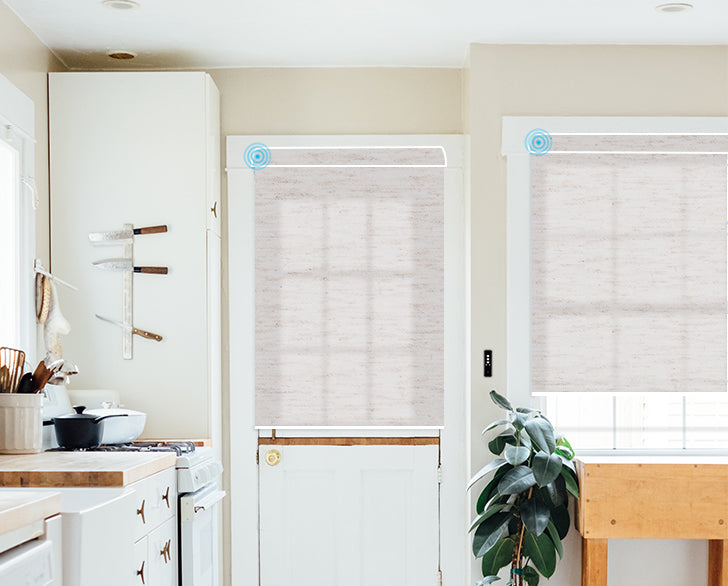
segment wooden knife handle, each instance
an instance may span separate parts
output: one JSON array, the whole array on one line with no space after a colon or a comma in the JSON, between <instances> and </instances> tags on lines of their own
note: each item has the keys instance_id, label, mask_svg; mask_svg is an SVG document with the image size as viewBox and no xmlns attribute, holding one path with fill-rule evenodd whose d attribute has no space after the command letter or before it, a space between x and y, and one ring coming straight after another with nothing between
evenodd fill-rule
<instances>
[{"instance_id":1,"label":"wooden knife handle","mask_svg":"<svg viewBox=\"0 0 728 586\"><path fill-rule=\"evenodd\" d=\"M164 275L168 274L168 267L143 266L144 267L134 267L134 273L158 274L164 274Z\"/></svg>"},{"instance_id":2,"label":"wooden knife handle","mask_svg":"<svg viewBox=\"0 0 728 586\"><path fill-rule=\"evenodd\" d=\"M137 328L132 328L132 334L135 334L144 338L156 341L162 341L162 336Z\"/></svg>"},{"instance_id":3,"label":"wooden knife handle","mask_svg":"<svg viewBox=\"0 0 728 586\"><path fill-rule=\"evenodd\" d=\"M167 233L167 225L159 225L157 226L146 227L140 228L135 228L133 231L135 235L140 235L160 233Z\"/></svg>"}]
</instances>

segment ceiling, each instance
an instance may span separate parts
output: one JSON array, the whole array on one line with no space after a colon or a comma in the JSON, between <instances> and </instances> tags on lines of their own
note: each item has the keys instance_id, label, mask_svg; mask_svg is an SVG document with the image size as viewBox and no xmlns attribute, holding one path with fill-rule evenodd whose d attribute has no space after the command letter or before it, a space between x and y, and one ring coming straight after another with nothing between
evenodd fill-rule
<instances>
[{"instance_id":1,"label":"ceiling","mask_svg":"<svg viewBox=\"0 0 728 586\"><path fill-rule=\"evenodd\" d=\"M138 10L116 10L103 6L101 0L4 0L32 31L70 68L80 69L131 68L166 68L387 66L462 67L469 43L728 44L728 0L692 0L693 9L683 13L661 13L654 8L664 0L231 0L139 0ZM137 52L137 59L126 61L111 60L105 53L118 50Z\"/></svg>"}]
</instances>

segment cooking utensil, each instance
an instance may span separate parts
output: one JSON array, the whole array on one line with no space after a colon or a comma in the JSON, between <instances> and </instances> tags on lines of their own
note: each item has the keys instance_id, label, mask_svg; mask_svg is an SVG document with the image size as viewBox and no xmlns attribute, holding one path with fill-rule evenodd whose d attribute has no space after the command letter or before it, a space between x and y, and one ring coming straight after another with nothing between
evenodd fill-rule
<instances>
[{"instance_id":1,"label":"cooking utensil","mask_svg":"<svg viewBox=\"0 0 728 586\"><path fill-rule=\"evenodd\" d=\"M88 409L85 413L98 416L124 414L128 415L123 418L118 418L109 420L104 423L101 440L101 445L129 443L135 440L142 434L146 420L146 414L138 411L107 407L97 409Z\"/></svg>"},{"instance_id":2,"label":"cooking utensil","mask_svg":"<svg viewBox=\"0 0 728 586\"><path fill-rule=\"evenodd\" d=\"M97 447L101 442L104 420L114 417L128 417L128 413L117 413L101 416L84 413L85 406L78 405L73 407L76 413L58 416L52 419L55 429L56 438L59 446L69 449L87 449Z\"/></svg>"},{"instance_id":3,"label":"cooking utensil","mask_svg":"<svg viewBox=\"0 0 728 586\"><path fill-rule=\"evenodd\" d=\"M18 384L17 393L24 394L35 393L37 392L35 380L33 379L33 375L30 373L25 373Z\"/></svg>"},{"instance_id":4,"label":"cooking utensil","mask_svg":"<svg viewBox=\"0 0 728 586\"><path fill-rule=\"evenodd\" d=\"M64 385L70 383L70 377L66 374L62 372L54 373L50 378L47 383L49 385Z\"/></svg>"},{"instance_id":5,"label":"cooking utensil","mask_svg":"<svg viewBox=\"0 0 728 586\"><path fill-rule=\"evenodd\" d=\"M25 360L25 354L23 351L7 347L0 347L0 371L4 368L7 370L0 375L0 392L7 392L12 393L16 391L20 379L23 375Z\"/></svg>"},{"instance_id":6,"label":"cooking utensil","mask_svg":"<svg viewBox=\"0 0 728 586\"><path fill-rule=\"evenodd\" d=\"M132 326L128 326L121 322L114 320L95 314L97 318L101 320L118 326L128 331L130 330L132 333L147 339L158 341L162 341L163 337L160 335L149 332Z\"/></svg>"},{"instance_id":7,"label":"cooking utensil","mask_svg":"<svg viewBox=\"0 0 728 586\"><path fill-rule=\"evenodd\" d=\"M104 232L90 233L89 238L90 242L95 245L107 245L122 244L127 241L132 241L134 236L167 232L167 225L158 225L149 227L117 230Z\"/></svg>"},{"instance_id":8,"label":"cooking utensil","mask_svg":"<svg viewBox=\"0 0 728 586\"><path fill-rule=\"evenodd\" d=\"M133 271L134 273L155 274L168 274L168 267L146 266L134 266L132 261L128 259L108 259L97 261L92 263L95 267L106 270L129 271Z\"/></svg>"},{"instance_id":9,"label":"cooking utensil","mask_svg":"<svg viewBox=\"0 0 728 586\"><path fill-rule=\"evenodd\" d=\"M35 302L37 323L43 325L47 320L49 314L51 291L51 281L47 276L40 273L36 273L35 278Z\"/></svg>"}]
</instances>

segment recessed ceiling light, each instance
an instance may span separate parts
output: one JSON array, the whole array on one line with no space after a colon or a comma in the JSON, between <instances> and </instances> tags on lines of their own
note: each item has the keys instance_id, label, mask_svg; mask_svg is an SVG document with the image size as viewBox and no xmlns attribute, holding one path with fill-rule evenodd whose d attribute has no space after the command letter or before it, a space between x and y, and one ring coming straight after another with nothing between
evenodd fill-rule
<instances>
[{"instance_id":1,"label":"recessed ceiling light","mask_svg":"<svg viewBox=\"0 0 728 586\"><path fill-rule=\"evenodd\" d=\"M139 3L133 0L105 0L101 3L106 7L119 10L131 10L139 8Z\"/></svg>"},{"instance_id":2,"label":"recessed ceiling light","mask_svg":"<svg viewBox=\"0 0 728 586\"><path fill-rule=\"evenodd\" d=\"M127 51L111 51L107 53L110 58L120 60L128 60L132 59L136 57L136 53L131 52Z\"/></svg>"},{"instance_id":3,"label":"recessed ceiling light","mask_svg":"<svg viewBox=\"0 0 728 586\"><path fill-rule=\"evenodd\" d=\"M690 11L693 7L693 5L688 3L666 3L657 6L656 9L657 11L667 13L676 13Z\"/></svg>"}]
</instances>

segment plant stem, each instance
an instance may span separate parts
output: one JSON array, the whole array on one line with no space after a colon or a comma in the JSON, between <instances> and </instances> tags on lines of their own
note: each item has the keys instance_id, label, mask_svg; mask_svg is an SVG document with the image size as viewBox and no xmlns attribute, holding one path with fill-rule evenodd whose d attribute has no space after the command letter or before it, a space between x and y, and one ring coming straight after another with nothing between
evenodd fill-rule
<instances>
[{"instance_id":1,"label":"plant stem","mask_svg":"<svg viewBox=\"0 0 728 586\"><path fill-rule=\"evenodd\" d=\"M522 549L525 532L525 525L521 520L521 528L518 547L516 555L517 564L518 568L522 570ZM528 501L532 496L533 491L533 487L530 487L527 499ZM523 581L522 574L519 579L520 586L522 586L522 579Z\"/></svg>"}]
</instances>

